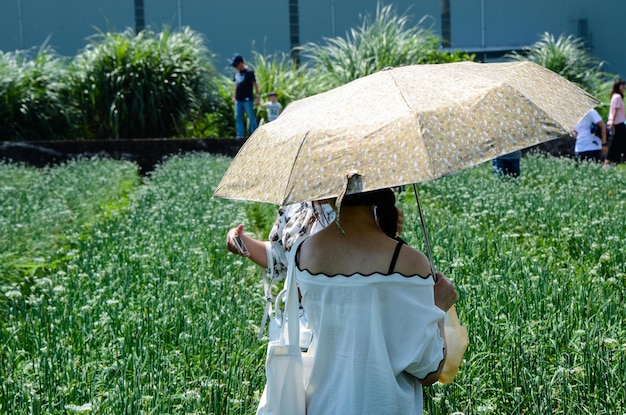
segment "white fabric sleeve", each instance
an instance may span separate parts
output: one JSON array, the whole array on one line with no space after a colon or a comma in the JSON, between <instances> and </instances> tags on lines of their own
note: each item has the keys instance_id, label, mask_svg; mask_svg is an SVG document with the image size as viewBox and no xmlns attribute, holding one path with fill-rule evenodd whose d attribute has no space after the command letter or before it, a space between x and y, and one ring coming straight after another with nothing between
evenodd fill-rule
<instances>
[{"instance_id":1,"label":"white fabric sleeve","mask_svg":"<svg viewBox=\"0 0 626 415\"><path fill-rule=\"evenodd\" d=\"M424 379L430 374L437 371L444 358L444 352L445 342L442 334L439 329L438 322L442 319L442 315L438 313L429 314L430 320L424 330L423 337L418 347L414 350L411 362L405 370L407 372L419 379Z\"/></svg>"}]
</instances>

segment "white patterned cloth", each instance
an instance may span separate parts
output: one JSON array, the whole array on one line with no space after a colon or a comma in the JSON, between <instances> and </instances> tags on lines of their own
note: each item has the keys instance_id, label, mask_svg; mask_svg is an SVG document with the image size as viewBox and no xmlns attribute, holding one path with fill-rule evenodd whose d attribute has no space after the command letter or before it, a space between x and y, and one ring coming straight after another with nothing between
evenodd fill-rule
<instances>
[{"instance_id":1,"label":"white patterned cloth","mask_svg":"<svg viewBox=\"0 0 626 415\"><path fill-rule=\"evenodd\" d=\"M303 236L315 233L324 228L335 220L335 210L327 203L318 203L312 204L308 202L304 202L280 207L276 221L272 229L269 234L269 242L266 242L266 252L268 256L268 273L270 276L270 283L275 281L284 280L288 268L287 254L297 239Z\"/></svg>"},{"instance_id":2,"label":"white patterned cloth","mask_svg":"<svg viewBox=\"0 0 626 415\"><path fill-rule=\"evenodd\" d=\"M264 337L266 324L272 313L275 299L272 289L275 281L284 280L287 274L288 264L287 256L291 248L298 239L319 231L335 220L335 210L327 203L316 203L303 202L280 207L276 221L269 235L269 241L265 243L267 259L267 268L263 273L264 292L266 304L259 330L259 339ZM301 311L301 323L306 327L307 323L303 308ZM273 329L270 323L269 335L271 339Z\"/></svg>"}]
</instances>

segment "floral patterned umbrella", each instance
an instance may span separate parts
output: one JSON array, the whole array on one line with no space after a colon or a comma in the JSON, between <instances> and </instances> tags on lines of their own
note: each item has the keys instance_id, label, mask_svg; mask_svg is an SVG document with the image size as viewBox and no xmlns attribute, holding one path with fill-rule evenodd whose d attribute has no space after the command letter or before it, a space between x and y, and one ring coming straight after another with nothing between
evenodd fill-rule
<instances>
[{"instance_id":1,"label":"floral patterned umbrella","mask_svg":"<svg viewBox=\"0 0 626 415\"><path fill-rule=\"evenodd\" d=\"M451 173L517 150L529 147L568 134L585 114L599 102L577 86L551 71L529 62L486 63L460 62L448 64L414 65L387 69L356 80L332 90L291 103L277 119L258 128L240 149L215 191L217 197L267 202L282 205L308 200L334 198L349 193L434 180Z\"/></svg>"}]
</instances>

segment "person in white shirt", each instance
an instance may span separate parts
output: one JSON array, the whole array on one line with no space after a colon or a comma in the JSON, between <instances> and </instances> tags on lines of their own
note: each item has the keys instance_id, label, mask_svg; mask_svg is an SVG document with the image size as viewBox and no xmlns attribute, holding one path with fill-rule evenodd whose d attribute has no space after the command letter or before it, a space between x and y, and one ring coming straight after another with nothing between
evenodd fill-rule
<instances>
[{"instance_id":1,"label":"person in white shirt","mask_svg":"<svg viewBox=\"0 0 626 415\"><path fill-rule=\"evenodd\" d=\"M457 294L451 282L440 273L433 275L426 256L397 238L397 213L394 193L390 188L345 196L341 204L338 226L331 225L294 244L296 277L314 339L315 359L306 389L307 415L335 414L350 415L384 414L391 415L423 414L423 386L429 386L438 380L446 357L446 347L443 321L446 311L457 301Z\"/></svg>"},{"instance_id":2,"label":"person in white shirt","mask_svg":"<svg viewBox=\"0 0 626 415\"><path fill-rule=\"evenodd\" d=\"M282 107L281 103L277 99L277 95L275 92L271 92L267 94L269 100L261 105L266 109L268 117L268 122L275 121L282 112Z\"/></svg>"},{"instance_id":3,"label":"person in white shirt","mask_svg":"<svg viewBox=\"0 0 626 415\"><path fill-rule=\"evenodd\" d=\"M577 161L588 161L601 162L608 152L607 133L606 126L601 117L595 109L591 109L579 122L575 127L571 134L576 139L575 146L575 157Z\"/></svg>"}]
</instances>

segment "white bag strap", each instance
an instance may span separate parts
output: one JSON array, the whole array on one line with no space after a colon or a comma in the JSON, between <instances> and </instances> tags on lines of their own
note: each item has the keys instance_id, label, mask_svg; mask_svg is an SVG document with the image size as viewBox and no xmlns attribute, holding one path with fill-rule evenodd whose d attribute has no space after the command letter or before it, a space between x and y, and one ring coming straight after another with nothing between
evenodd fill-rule
<instances>
[{"instance_id":1,"label":"white bag strap","mask_svg":"<svg viewBox=\"0 0 626 415\"><path fill-rule=\"evenodd\" d=\"M274 308L273 308L275 316L279 323L279 325L282 325L283 318L283 314L281 306L281 302L284 302L287 292L286 288L283 288L277 295L274 301Z\"/></svg>"},{"instance_id":2,"label":"white bag strap","mask_svg":"<svg viewBox=\"0 0 626 415\"><path fill-rule=\"evenodd\" d=\"M273 257L271 245L268 241L263 244L265 245L267 268L263 270L263 275L264 293L265 297L268 302L273 302L271 289L271 285L275 278L275 270Z\"/></svg>"},{"instance_id":3,"label":"white bag strap","mask_svg":"<svg viewBox=\"0 0 626 415\"><path fill-rule=\"evenodd\" d=\"M299 247L302 242L308 238L302 237L297 240L292 246L288 256L288 270L285 285L287 295L285 307L286 311L286 317L281 328L280 340L284 344L295 345L299 345L300 326L299 309L298 286L297 288L295 258Z\"/></svg>"},{"instance_id":4,"label":"white bag strap","mask_svg":"<svg viewBox=\"0 0 626 415\"><path fill-rule=\"evenodd\" d=\"M272 304L274 300L272 296L272 282L275 277L274 273L275 269L273 261L273 255L271 249L271 245L269 242L265 242L265 246L267 262L267 268L262 271L263 277L264 295L266 303L260 326L258 339L261 340L264 338L265 327L267 323L268 318L272 313Z\"/></svg>"}]
</instances>

